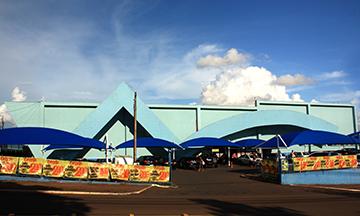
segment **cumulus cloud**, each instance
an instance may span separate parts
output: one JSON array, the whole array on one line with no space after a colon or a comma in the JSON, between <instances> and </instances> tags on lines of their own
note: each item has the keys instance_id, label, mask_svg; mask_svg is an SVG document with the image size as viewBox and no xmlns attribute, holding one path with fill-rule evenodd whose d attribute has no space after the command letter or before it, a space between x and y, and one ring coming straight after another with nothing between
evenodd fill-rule
<instances>
[{"instance_id":1,"label":"cumulus cloud","mask_svg":"<svg viewBox=\"0 0 360 216\"><path fill-rule=\"evenodd\" d=\"M5 124L6 123L9 123L15 126L16 126L16 124L10 113L5 104L2 104L0 107L0 115L1 119L3 116ZM12 93L13 102L14 101L19 101L17 102L24 101L27 99L26 92L22 91L17 87L15 87Z\"/></svg>"},{"instance_id":2,"label":"cumulus cloud","mask_svg":"<svg viewBox=\"0 0 360 216\"><path fill-rule=\"evenodd\" d=\"M286 92L285 86L276 84L278 78L265 68L251 66L246 68L236 67L237 68L224 69L221 73L217 75L216 80L205 86L201 94L202 104L215 105L231 105L250 106L254 105L254 100L285 101L299 101L303 102L299 94L294 94L291 99Z\"/></svg>"},{"instance_id":3,"label":"cumulus cloud","mask_svg":"<svg viewBox=\"0 0 360 216\"><path fill-rule=\"evenodd\" d=\"M216 75L216 79L204 87L200 97L202 104L213 105L226 105L249 106L254 105L254 100L285 101L291 101L304 102L300 94L296 93L291 96L287 93L286 86L293 86L310 84L314 83L314 79L306 77L305 75L300 74L290 75L290 74L279 77L277 77L265 68L253 66L246 67L237 66L233 67L222 67L221 72ZM243 65L250 55L242 54L235 49L230 49L224 58L210 55L198 60L198 67L215 67L234 65L239 64Z\"/></svg>"},{"instance_id":4,"label":"cumulus cloud","mask_svg":"<svg viewBox=\"0 0 360 216\"><path fill-rule=\"evenodd\" d=\"M314 83L314 79L304 76L306 75L299 74L295 74L295 77L289 74L280 77L276 80L276 84L278 85L291 86L301 85L308 84L312 84Z\"/></svg>"},{"instance_id":5,"label":"cumulus cloud","mask_svg":"<svg viewBox=\"0 0 360 216\"><path fill-rule=\"evenodd\" d=\"M197 65L198 68L211 67L223 67L233 65L238 65L236 64L242 65L247 59L251 57L251 55L247 54L238 53L237 49L231 48L227 53L225 57L221 57L210 55L205 56L207 57L203 57L198 60Z\"/></svg>"},{"instance_id":6,"label":"cumulus cloud","mask_svg":"<svg viewBox=\"0 0 360 216\"><path fill-rule=\"evenodd\" d=\"M26 92L22 91L20 91L19 87L15 87L15 88L12 93L13 102L14 101L25 101L27 99Z\"/></svg>"}]
</instances>

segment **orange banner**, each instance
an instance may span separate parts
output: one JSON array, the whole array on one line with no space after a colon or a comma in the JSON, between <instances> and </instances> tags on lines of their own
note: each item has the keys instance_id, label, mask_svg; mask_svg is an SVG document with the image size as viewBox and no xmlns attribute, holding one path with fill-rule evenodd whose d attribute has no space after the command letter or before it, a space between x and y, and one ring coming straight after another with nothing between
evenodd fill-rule
<instances>
[{"instance_id":1,"label":"orange banner","mask_svg":"<svg viewBox=\"0 0 360 216\"><path fill-rule=\"evenodd\" d=\"M109 168L108 164L104 163L88 163L89 169L89 174L88 178L91 179L108 179L109 177Z\"/></svg>"},{"instance_id":2,"label":"orange banner","mask_svg":"<svg viewBox=\"0 0 360 216\"><path fill-rule=\"evenodd\" d=\"M70 161L65 167L65 171L64 176L68 178L87 178L88 174L88 162L76 161Z\"/></svg>"},{"instance_id":3,"label":"orange banner","mask_svg":"<svg viewBox=\"0 0 360 216\"><path fill-rule=\"evenodd\" d=\"M41 158L28 158L20 157L19 160L19 172L20 174L35 175L41 175L42 173L42 167L43 159Z\"/></svg>"},{"instance_id":4,"label":"orange banner","mask_svg":"<svg viewBox=\"0 0 360 216\"><path fill-rule=\"evenodd\" d=\"M126 180L128 180L129 179L130 171L129 165L121 164L110 164L110 171L111 179Z\"/></svg>"},{"instance_id":5,"label":"orange banner","mask_svg":"<svg viewBox=\"0 0 360 216\"><path fill-rule=\"evenodd\" d=\"M1 156L0 159L0 173L5 174L16 174L18 163L18 157L13 157Z\"/></svg>"},{"instance_id":6,"label":"orange banner","mask_svg":"<svg viewBox=\"0 0 360 216\"><path fill-rule=\"evenodd\" d=\"M355 155L347 155L345 156L335 156L313 157L295 158L293 159L294 163L294 171L306 171L315 170L334 169L349 168L353 167L357 167L357 156Z\"/></svg>"},{"instance_id":7,"label":"orange banner","mask_svg":"<svg viewBox=\"0 0 360 216\"><path fill-rule=\"evenodd\" d=\"M41 173L45 176L52 177L62 177L64 176L65 168L69 162L70 161L56 160L44 160L43 168L43 172Z\"/></svg>"},{"instance_id":8,"label":"orange banner","mask_svg":"<svg viewBox=\"0 0 360 216\"><path fill-rule=\"evenodd\" d=\"M150 173L153 167L148 166L136 165L129 165L130 167L130 173L129 180L132 181L149 181Z\"/></svg>"},{"instance_id":9,"label":"orange banner","mask_svg":"<svg viewBox=\"0 0 360 216\"><path fill-rule=\"evenodd\" d=\"M154 166L152 170L151 172L150 170L150 178L149 176L150 181L155 182L169 182L170 180L170 169L169 167L159 166Z\"/></svg>"}]
</instances>

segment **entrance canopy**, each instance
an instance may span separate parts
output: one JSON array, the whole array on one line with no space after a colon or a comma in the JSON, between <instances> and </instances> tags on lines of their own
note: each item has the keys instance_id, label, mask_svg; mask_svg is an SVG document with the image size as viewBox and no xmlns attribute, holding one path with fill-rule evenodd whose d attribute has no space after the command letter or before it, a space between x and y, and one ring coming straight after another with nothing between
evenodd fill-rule
<instances>
[{"instance_id":1,"label":"entrance canopy","mask_svg":"<svg viewBox=\"0 0 360 216\"><path fill-rule=\"evenodd\" d=\"M210 137L204 137L200 138L196 138L191 140L189 140L181 144L180 145L184 148L193 147L206 146L210 146L235 147L241 147L241 146L235 143L223 139Z\"/></svg>"},{"instance_id":2,"label":"entrance canopy","mask_svg":"<svg viewBox=\"0 0 360 216\"><path fill-rule=\"evenodd\" d=\"M137 147L155 147L172 148L182 148L181 146L175 143L170 142L162 139L155 138L151 138L145 137L147 138L138 138L136 139L137 143ZM122 148L126 148L133 147L134 145L134 140L129 140L115 147L117 149Z\"/></svg>"},{"instance_id":3,"label":"entrance canopy","mask_svg":"<svg viewBox=\"0 0 360 216\"><path fill-rule=\"evenodd\" d=\"M324 131L308 130L303 131L299 131L283 135L278 135L259 145L254 148L274 148L289 147L293 145L315 144L315 145L338 144L351 144L360 143L360 140L351 138L350 136L342 135L342 134Z\"/></svg>"},{"instance_id":4,"label":"entrance canopy","mask_svg":"<svg viewBox=\"0 0 360 216\"><path fill-rule=\"evenodd\" d=\"M45 145L62 146L66 146L70 148L75 146L79 148L87 147L100 149L105 148L105 145L101 142L97 140L83 137L72 133L60 130L48 128L36 127L20 127L18 128L9 128L0 130L0 145Z\"/></svg>"}]
</instances>

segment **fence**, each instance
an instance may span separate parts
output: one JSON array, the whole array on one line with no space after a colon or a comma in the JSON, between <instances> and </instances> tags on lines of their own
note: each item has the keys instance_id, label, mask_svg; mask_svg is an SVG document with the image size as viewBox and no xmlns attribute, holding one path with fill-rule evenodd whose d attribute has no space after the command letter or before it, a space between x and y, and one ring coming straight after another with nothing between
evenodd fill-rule
<instances>
[{"instance_id":1,"label":"fence","mask_svg":"<svg viewBox=\"0 0 360 216\"><path fill-rule=\"evenodd\" d=\"M76 161L50 160L38 158L16 157L0 156L0 174L15 175L23 176L24 175L48 177L53 178L74 179L97 180L131 181L134 182L170 182L170 167L160 166L152 166L132 165L116 164L96 163L92 162Z\"/></svg>"},{"instance_id":2,"label":"fence","mask_svg":"<svg viewBox=\"0 0 360 216\"><path fill-rule=\"evenodd\" d=\"M335 156L313 157L301 157L281 159L281 173L289 173L311 171L328 170L341 169L358 168L360 161L358 161L357 155L345 155L341 156ZM279 162L270 160L262 160L260 167L260 172L265 175L276 177L278 177L280 172L279 167Z\"/></svg>"}]
</instances>

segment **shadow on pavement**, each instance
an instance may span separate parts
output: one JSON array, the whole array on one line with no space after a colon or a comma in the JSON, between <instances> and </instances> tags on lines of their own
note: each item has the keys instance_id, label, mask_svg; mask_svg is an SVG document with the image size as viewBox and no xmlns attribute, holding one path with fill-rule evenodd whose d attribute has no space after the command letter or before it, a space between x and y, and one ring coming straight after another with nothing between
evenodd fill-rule
<instances>
[{"instance_id":1,"label":"shadow on pavement","mask_svg":"<svg viewBox=\"0 0 360 216\"><path fill-rule=\"evenodd\" d=\"M312 187L311 186L306 188L309 192L310 191L318 193L321 193L329 195L343 196L345 197L356 198L360 198L360 193L358 192L348 191L332 189L328 189ZM336 188L338 186L334 185L331 185L332 188ZM307 186L302 186L305 187ZM320 186L321 188L321 185Z\"/></svg>"},{"instance_id":2,"label":"shadow on pavement","mask_svg":"<svg viewBox=\"0 0 360 216\"><path fill-rule=\"evenodd\" d=\"M35 191L38 190L54 190L50 187L40 186L27 186L16 184L18 183L0 181L0 200L1 206L0 211L0 215L9 215L11 212L15 215L69 215L73 214L80 215L86 215L90 210L80 199L72 198L51 194L47 194Z\"/></svg>"},{"instance_id":3,"label":"shadow on pavement","mask_svg":"<svg viewBox=\"0 0 360 216\"><path fill-rule=\"evenodd\" d=\"M196 202L200 205L206 205L207 207L211 212L208 212L212 215L222 216L237 215L247 215L251 216L256 215L272 215L277 216L281 215L304 216L306 215L300 212L289 209L287 209L279 207L264 207L260 208L252 207L251 206L242 204L223 201L211 199L190 199L195 202Z\"/></svg>"}]
</instances>

